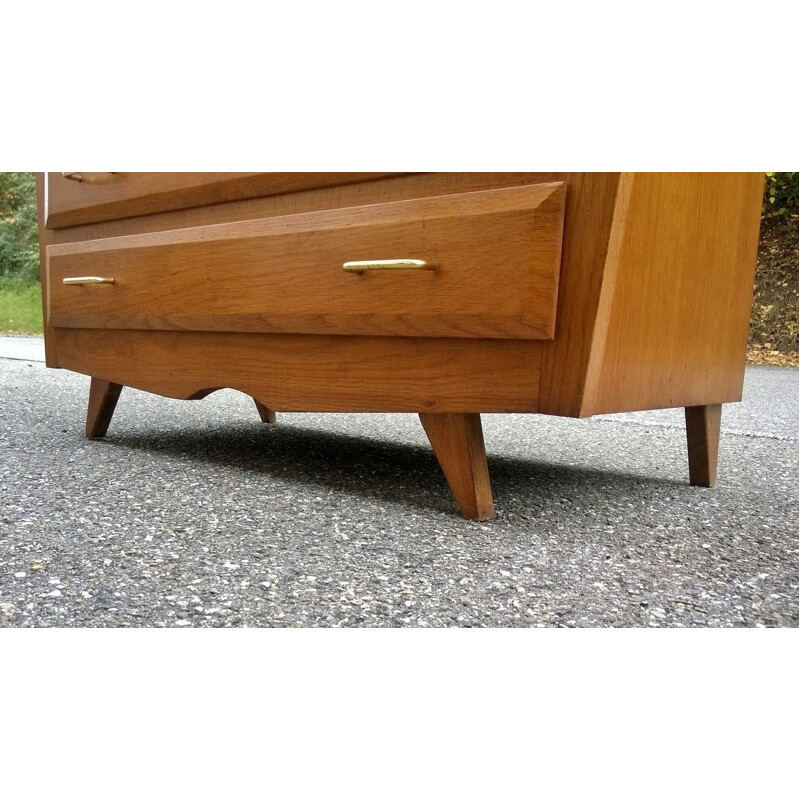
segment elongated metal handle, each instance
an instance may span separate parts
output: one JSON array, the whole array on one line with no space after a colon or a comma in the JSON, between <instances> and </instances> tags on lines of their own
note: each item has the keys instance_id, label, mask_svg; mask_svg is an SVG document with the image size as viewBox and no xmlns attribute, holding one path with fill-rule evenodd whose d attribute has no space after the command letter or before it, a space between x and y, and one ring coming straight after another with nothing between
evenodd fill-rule
<instances>
[{"instance_id":1,"label":"elongated metal handle","mask_svg":"<svg viewBox=\"0 0 800 800\"><path fill-rule=\"evenodd\" d=\"M66 285L76 285L99 284L114 284L116 280L112 277L88 276L83 276L81 277L76 277L64 278L62 282Z\"/></svg>"},{"instance_id":2,"label":"elongated metal handle","mask_svg":"<svg viewBox=\"0 0 800 800\"><path fill-rule=\"evenodd\" d=\"M61 172L64 178L78 182L91 183L101 183L109 181L116 177L116 173L112 172Z\"/></svg>"},{"instance_id":3,"label":"elongated metal handle","mask_svg":"<svg viewBox=\"0 0 800 800\"><path fill-rule=\"evenodd\" d=\"M388 260L358 261L345 262L343 265L343 270L359 273L370 271L405 269L420 270L436 270L438 265L417 259L392 259Z\"/></svg>"}]
</instances>

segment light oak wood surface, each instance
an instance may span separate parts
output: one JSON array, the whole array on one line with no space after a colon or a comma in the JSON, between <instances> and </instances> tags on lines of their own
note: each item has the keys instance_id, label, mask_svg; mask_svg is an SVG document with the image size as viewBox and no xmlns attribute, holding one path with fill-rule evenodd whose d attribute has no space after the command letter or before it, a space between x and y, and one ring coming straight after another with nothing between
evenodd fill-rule
<instances>
[{"instance_id":1,"label":"light oak wood surface","mask_svg":"<svg viewBox=\"0 0 800 800\"><path fill-rule=\"evenodd\" d=\"M284 217L318 211L348 208L457 194L561 182L575 182L580 174L568 173L539 172L538 173L397 173L390 177L277 194L273 194L200 206L70 226L66 228L50 229L53 243L58 244L203 226L275 217ZM610 174L605 179L613 178L616 174Z\"/></svg>"},{"instance_id":2,"label":"light oak wood surface","mask_svg":"<svg viewBox=\"0 0 800 800\"><path fill-rule=\"evenodd\" d=\"M555 339L543 349L540 411L544 413L571 416L582 416L587 376L606 268L609 243L616 214L620 179L620 173L569 173L562 176L567 186L567 200Z\"/></svg>"},{"instance_id":3,"label":"light oak wood surface","mask_svg":"<svg viewBox=\"0 0 800 800\"><path fill-rule=\"evenodd\" d=\"M48 288L46 248L53 243L53 232L45 227L45 218L47 206L46 190L47 178L47 173L36 173L37 214L38 232L38 244L40 263L40 277L42 289L42 309L43 331L45 342L45 359L47 367L59 367L56 351L56 342L48 322Z\"/></svg>"},{"instance_id":4,"label":"light oak wood surface","mask_svg":"<svg viewBox=\"0 0 800 800\"><path fill-rule=\"evenodd\" d=\"M80 180L81 173L70 173L73 179L56 172L48 174L48 205L46 224L47 228L59 228L213 204L261 196L303 191L322 187L356 183L388 176L397 173L213 173L147 172L83 173L87 180Z\"/></svg>"},{"instance_id":5,"label":"light oak wood surface","mask_svg":"<svg viewBox=\"0 0 800 800\"><path fill-rule=\"evenodd\" d=\"M519 340L425 339L412 338L203 333L68 329L54 330L61 367L173 398L194 398L219 388L233 388L251 396L273 411L451 412L456 411L513 412L536 411L539 381L540 343Z\"/></svg>"},{"instance_id":6,"label":"light oak wood surface","mask_svg":"<svg viewBox=\"0 0 800 800\"><path fill-rule=\"evenodd\" d=\"M479 414L436 414L422 413L420 419L458 505L462 515L473 520L488 520L494 517L494 506L480 418Z\"/></svg>"},{"instance_id":7,"label":"light oak wood surface","mask_svg":"<svg viewBox=\"0 0 800 800\"><path fill-rule=\"evenodd\" d=\"M565 187L556 183L382 204L47 247L50 327L115 328L252 332L551 339L554 331ZM419 259L436 266L436 270L379 271L356 274L343 270L344 262L400 258ZM79 286L62 284L63 280L82 276L106 276L115 283Z\"/></svg>"},{"instance_id":8,"label":"light oak wood surface","mask_svg":"<svg viewBox=\"0 0 800 800\"><path fill-rule=\"evenodd\" d=\"M609 298L607 330L595 340L600 355L597 368L590 377L581 415L740 401L743 381L760 221L764 178L762 173L638 173L632 177L631 193L614 269L617 273Z\"/></svg>"}]
</instances>

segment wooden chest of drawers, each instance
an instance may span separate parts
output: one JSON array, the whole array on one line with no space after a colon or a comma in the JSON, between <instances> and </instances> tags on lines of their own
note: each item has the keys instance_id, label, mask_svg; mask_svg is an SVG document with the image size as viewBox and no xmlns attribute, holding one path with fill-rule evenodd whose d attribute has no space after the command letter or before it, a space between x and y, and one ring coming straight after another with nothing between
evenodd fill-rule
<instances>
[{"instance_id":1,"label":"wooden chest of drawers","mask_svg":"<svg viewBox=\"0 0 800 800\"><path fill-rule=\"evenodd\" d=\"M274 411L418 412L463 515L480 519L492 517L493 507L479 413L534 412L572 416L679 406L686 407L691 483L713 485L721 404L741 397L763 183L761 174L540 173L414 174L378 173L50 173L39 176L40 233L47 364L92 375L86 435L104 436L123 385L189 400L229 386L253 396L263 421L275 421Z\"/></svg>"}]
</instances>

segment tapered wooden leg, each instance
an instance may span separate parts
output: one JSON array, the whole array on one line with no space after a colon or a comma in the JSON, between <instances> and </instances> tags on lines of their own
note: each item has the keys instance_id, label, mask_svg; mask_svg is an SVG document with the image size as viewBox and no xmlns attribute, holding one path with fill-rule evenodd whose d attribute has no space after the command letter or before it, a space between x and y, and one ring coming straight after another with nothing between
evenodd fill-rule
<instances>
[{"instance_id":1,"label":"tapered wooden leg","mask_svg":"<svg viewBox=\"0 0 800 800\"><path fill-rule=\"evenodd\" d=\"M106 433L114 412L121 391L123 387L119 384L92 377L91 381L86 424L86 436L93 439L103 437Z\"/></svg>"},{"instance_id":2,"label":"tapered wooden leg","mask_svg":"<svg viewBox=\"0 0 800 800\"><path fill-rule=\"evenodd\" d=\"M698 486L712 487L715 483L716 479L721 417L721 404L686 407L685 412L689 462L690 484Z\"/></svg>"},{"instance_id":3,"label":"tapered wooden leg","mask_svg":"<svg viewBox=\"0 0 800 800\"><path fill-rule=\"evenodd\" d=\"M254 399L255 404L259 413L262 423L275 423L276 419L276 415L275 412L266 407L257 400Z\"/></svg>"},{"instance_id":4,"label":"tapered wooden leg","mask_svg":"<svg viewBox=\"0 0 800 800\"><path fill-rule=\"evenodd\" d=\"M420 413L420 419L462 514L469 519L486 520L494 517L494 507L479 413Z\"/></svg>"}]
</instances>

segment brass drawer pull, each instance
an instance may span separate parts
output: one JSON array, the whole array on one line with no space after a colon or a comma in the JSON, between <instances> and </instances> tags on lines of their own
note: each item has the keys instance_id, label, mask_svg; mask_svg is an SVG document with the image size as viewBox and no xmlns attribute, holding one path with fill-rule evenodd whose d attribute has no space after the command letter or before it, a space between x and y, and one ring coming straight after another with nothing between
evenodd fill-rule
<instances>
[{"instance_id":1,"label":"brass drawer pull","mask_svg":"<svg viewBox=\"0 0 800 800\"><path fill-rule=\"evenodd\" d=\"M62 176L69 180L86 183L103 183L111 180L116 177L116 173L112 172L62 172Z\"/></svg>"},{"instance_id":2,"label":"brass drawer pull","mask_svg":"<svg viewBox=\"0 0 800 800\"><path fill-rule=\"evenodd\" d=\"M72 277L63 279L63 284L68 285L108 284L114 284L115 280L112 276L111 278L95 276L84 276L82 277Z\"/></svg>"},{"instance_id":3,"label":"brass drawer pull","mask_svg":"<svg viewBox=\"0 0 800 800\"><path fill-rule=\"evenodd\" d=\"M369 271L389 270L400 269L427 270L437 270L437 265L422 260L414 259L391 259L389 260L359 261L344 262L343 266L343 270L358 273Z\"/></svg>"}]
</instances>

